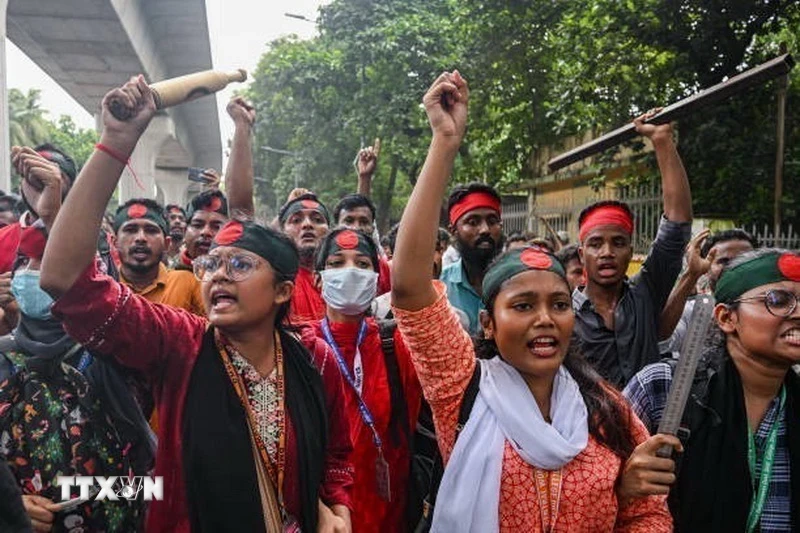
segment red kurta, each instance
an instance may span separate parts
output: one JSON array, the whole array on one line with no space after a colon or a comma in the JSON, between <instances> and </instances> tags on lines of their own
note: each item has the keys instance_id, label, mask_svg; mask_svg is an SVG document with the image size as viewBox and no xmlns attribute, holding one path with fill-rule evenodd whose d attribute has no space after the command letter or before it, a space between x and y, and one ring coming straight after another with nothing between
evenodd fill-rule
<instances>
[{"instance_id":1,"label":"red kurta","mask_svg":"<svg viewBox=\"0 0 800 533\"><path fill-rule=\"evenodd\" d=\"M349 419L354 450L355 481L353 488L353 507L352 518L353 532L401 532L406 530L404 517L407 495L410 460L410 451L407 441L396 447L393 443L389 426L391 411L389 383L377 325L373 319L367 318L368 329L361 347L361 353L364 376L363 387L363 397L375 421L376 427L384 447L384 455L390 469L391 503L385 502L378 493L376 478L376 465L377 453L372 434L360 415L357 396L353 388L345 381L345 409ZM398 331L394 332L395 352L409 415L409 429L413 433L420 408L422 393L409 353ZM351 373L353 369L359 323L331 323L331 332ZM324 339L319 321L313 327L320 339ZM338 374L339 370L334 358L332 362Z\"/></svg>"},{"instance_id":2,"label":"red kurta","mask_svg":"<svg viewBox=\"0 0 800 533\"><path fill-rule=\"evenodd\" d=\"M294 290L290 304L289 321L293 324L303 324L320 320L324 317L326 307L321 295L314 282L314 272L303 267L300 267L296 276Z\"/></svg>"},{"instance_id":3,"label":"red kurta","mask_svg":"<svg viewBox=\"0 0 800 533\"><path fill-rule=\"evenodd\" d=\"M19 222L12 224L4 227L0 229L0 273L10 272L17 257L17 252L19 247L22 233L22 228Z\"/></svg>"},{"instance_id":4,"label":"red kurta","mask_svg":"<svg viewBox=\"0 0 800 533\"><path fill-rule=\"evenodd\" d=\"M379 296L389 292L391 289L391 268L389 262L386 257L380 256L379 259L379 269L378 286L377 295Z\"/></svg>"},{"instance_id":5,"label":"red kurta","mask_svg":"<svg viewBox=\"0 0 800 533\"><path fill-rule=\"evenodd\" d=\"M113 355L122 365L142 371L153 383L161 428L154 476L163 476L164 500L150 503L147 525L148 532L190 532L190 525L183 474L182 420L187 390L194 365L200 353L204 334L208 325L207 320L183 310L149 302L109 277L100 273L93 262L67 293L63 295L53 307L53 314L61 319L70 336L98 354ZM328 423L328 444L320 495L327 505L339 504L351 507L350 492L353 468L349 461L352 450L348 418L343 416L345 401L341 377L337 372L325 371L334 361L329 347L308 328L303 331L302 341L312 354L323 379L326 395ZM300 510L299 468L292 425L287 423L287 438L284 486L285 503L290 513L299 516Z\"/></svg>"}]
</instances>

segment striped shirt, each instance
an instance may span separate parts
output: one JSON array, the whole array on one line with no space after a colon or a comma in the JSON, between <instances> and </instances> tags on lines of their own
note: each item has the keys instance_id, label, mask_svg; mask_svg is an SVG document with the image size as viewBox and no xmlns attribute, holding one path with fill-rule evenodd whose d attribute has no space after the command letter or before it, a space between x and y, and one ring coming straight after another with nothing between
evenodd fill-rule
<instances>
[{"instance_id":1,"label":"striped shirt","mask_svg":"<svg viewBox=\"0 0 800 533\"><path fill-rule=\"evenodd\" d=\"M779 425L775 458L767 496L760 522L760 533L792 532L791 513L790 461L785 415L778 420L779 408L779 398L775 397L771 403L754 436L757 451L756 474L760 479L761 473L763 452L768 435L776 420ZM651 433L655 434L666 404L672 380L672 369L667 363L656 363L646 367L635 376L624 389L623 394L629 401L633 409Z\"/></svg>"}]
</instances>

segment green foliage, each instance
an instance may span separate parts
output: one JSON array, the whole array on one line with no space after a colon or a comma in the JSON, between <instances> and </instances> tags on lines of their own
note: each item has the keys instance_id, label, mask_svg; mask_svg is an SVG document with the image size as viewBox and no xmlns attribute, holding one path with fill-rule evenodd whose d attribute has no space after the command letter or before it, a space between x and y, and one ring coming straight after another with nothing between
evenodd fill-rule
<instances>
[{"instance_id":1,"label":"green foliage","mask_svg":"<svg viewBox=\"0 0 800 533\"><path fill-rule=\"evenodd\" d=\"M48 112L40 107L39 99L40 91L32 89L26 94L12 87L9 91L10 139L10 145L28 146L33 147L47 142L52 144L71 156L80 169L94 150L94 147L98 140L98 135L94 130L79 128L70 116L62 115L56 122L46 119ZM12 188L16 189L19 184L19 177L12 168Z\"/></svg>"},{"instance_id":2,"label":"green foliage","mask_svg":"<svg viewBox=\"0 0 800 533\"><path fill-rule=\"evenodd\" d=\"M78 127L70 116L63 115L54 123L48 121L48 141L61 149L72 157L75 161L79 168L83 166L93 152L95 144L98 142L98 135L96 131L92 129L83 129Z\"/></svg>"},{"instance_id":3,"label":"green foliage","mask_svg":"<svg viewBox=\"0 0 800 533\"><path fill-rule=\"evenodd\" d=\"M47 138L48 130L48 122L44 116L46 112L39 107L40 90L31 89L26 93L12 87L8 92L10 142L12 146L17 145L33 146L42 142Z\"/></svg>"},{"instance_id":4,"label":"green foliage","mask_svg":"<svg viewBox=\"0 0 800 533\"><path fill-rule=\"evenodd\" d=\"M482 180L510 192L532 176L531 162L538 151L568 136L590 130L598 132L615 127L651 107L668 104L775 55L780 41L797 50L800 21L800 4L784 0L554 0L334 0L319 11L319 37L305 42L291 36L271 43L260 62L247 95L257 104L256 146L292 152L291 156L260 149L256 155L257 193L261 203L275 210L296 184L316 191L331 207L340 196L357 188L352 162L359 147L380 136L383 149L373 189L383 228L400 214L425 157L430 133L420 98L441 70L458 68L471 83L470 126L454 172L453 181ZM774 160L774 86L768 85L696 114L680 123L680 146L692 182L696 211L738 217L742 223L771 220L771 195ZM797 68L790 89L787 121L786 218L800 223L793 201L800 177L800 137ZM626 185L639 185L655 177L653 155L640 158L648 172L623 179ZM602 186L613 152L600 159L593 185Z\"/></svg>"}]
</instances>

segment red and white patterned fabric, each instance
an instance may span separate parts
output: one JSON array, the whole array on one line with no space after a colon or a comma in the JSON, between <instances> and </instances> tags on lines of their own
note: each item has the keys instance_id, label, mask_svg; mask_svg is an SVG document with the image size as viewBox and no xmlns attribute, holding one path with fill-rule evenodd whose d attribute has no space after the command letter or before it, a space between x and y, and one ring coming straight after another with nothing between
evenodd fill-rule
<instances>
[{"instance_id":1,"label":"red and white patterned fabric","mask_svg":"<svg viewBox=\"0 0 800 533\"><path fill-rule=\"evenodd\" d=\"M424 309L414 312L393 308L399 329L410 351L424 394L432 409L439 446L446 463L454 447L461 398L474 371L476 359L472 340L460 325L457 317L448 305L444 285L436 280L437 301ZM626 502L618 501L615 490L622 464L621 459L590 436L588 446L572 461L564 466L559 508L552 532L592 532L603 531L652 533L672 531L672 521L664 496L654 496ZM499 532L542 531L542 515L536 490L536 469L525 462L506 441L504 452L499 509ZM635 442L640 443L648 438L648 432L639 419L631 413ZM621 396L618 400L628 408Z\"/></svg>"}]
</instances>

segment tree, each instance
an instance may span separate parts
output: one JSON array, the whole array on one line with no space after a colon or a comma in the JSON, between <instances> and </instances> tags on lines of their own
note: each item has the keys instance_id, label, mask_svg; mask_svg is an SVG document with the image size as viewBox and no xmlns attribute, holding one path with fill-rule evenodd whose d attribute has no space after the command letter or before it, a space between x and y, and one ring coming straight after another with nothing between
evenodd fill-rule
<instances>
[{"instance_id":1,"label":"tree","mask_svg":"<svg viewBox=\"0 0 800 533\"><path fill-rule=\"evenodd\" d=\"M256 102L259 113L256 145L289 152L258 151L255 171L264 181L257 186L261 202L276 208L296 182L317 192L328 205L356 187L351 163L360 145L382 137L383 153L373 189L382 228L399 215L425 156L430 133L419 100L441 70L459 68L471 84L470 126L454 172L454 181L482 180L508 192L533 175L530 163L537 151L571 135L591 130L599 132L619 125L652 106L668 104L775 55L781 39L795 45L800 28L800 4L787 0L623 0L334 0L319 11L319 37L308 41L286 38L273 42L262 58L248 96ZM774 90L764 87L680 122L681 146L691 178L697 212L735 215L743 222L770 218L774 135ZM787 158L795 162L800 131L794 106L798 89L792 88L787 126ZM786 168L786 219L800 222L792 201L800 167L792 163ZM611 163L610 153L597 164L600 174ZM649 155L642 168L655 167Z\"/></svg>"},{"instance_id":2,"label":"tree","mask_svg":"<svg viewBox=\"0 0 800 533\"><path fill-rule=\"evenodd\" d=\"M75 161L79 168L83 166L93 152L95 145L98 141L98 133L93 129L87 129L79 128L71 117L66 115L62 115L57 122L48 122L47 140L71 156Z\"/></svg>"},{"instance_id":3,"label":"tree","mask_svg":"<svg viewBox=\"0 0 800 533\"><path fill-rule=\"evenodd\" d=\"M20 145L33 146L42 142L47 138L48 128L47 121L44 117L45 111L41 109L39 103L40 91L32 88L26 93L12 87L8 93L10 145Z\"/></svg>"}]
</instances>

